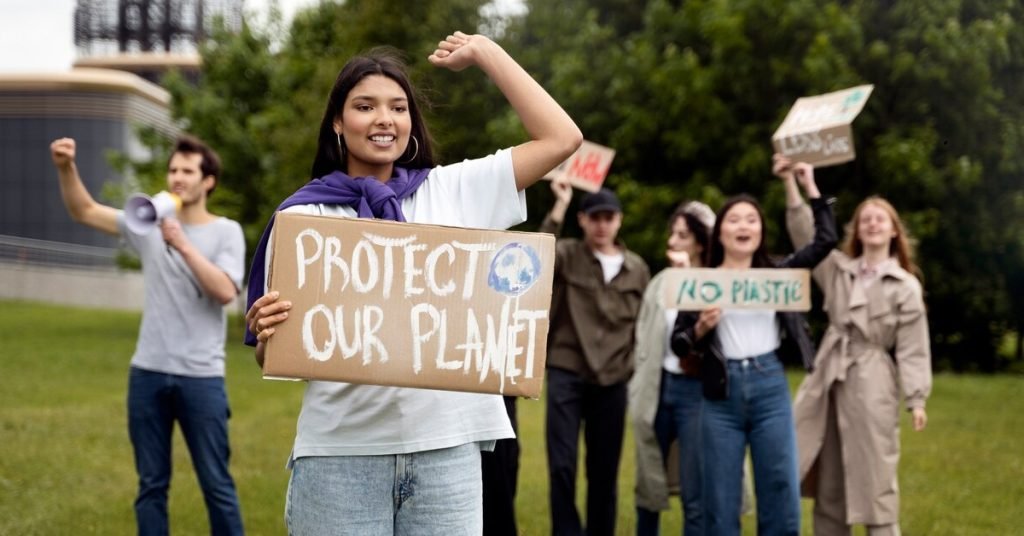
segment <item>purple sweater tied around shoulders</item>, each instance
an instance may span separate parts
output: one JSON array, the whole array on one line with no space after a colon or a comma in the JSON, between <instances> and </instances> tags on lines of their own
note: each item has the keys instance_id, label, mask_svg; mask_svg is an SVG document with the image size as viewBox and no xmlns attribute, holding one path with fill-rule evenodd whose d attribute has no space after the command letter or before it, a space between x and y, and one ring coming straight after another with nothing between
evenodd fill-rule
<instances>
[{"instance_id":1,"label":"purple sweater tied around shoulders","mask_svg":"<svg viewBox=\"0 0 1024 536\"><path fill-rule=\"evenodd\" d=\"M402 222L406 221L400 202L413 195L428 177L430 169L409 170L395 166L393 175L388 182L382 182L373 177L351 177L340 171L336 171L307 183L278 206L274 214L291 206L311 204L348 205L356 210L359 218L374 218ZM266 249L274 220L272 215L257 246L250 270L246 310L264 293L265 279L265 261ZM257 340L246 325L245 344L256 347Z\"/></svg>"}]
</instances>

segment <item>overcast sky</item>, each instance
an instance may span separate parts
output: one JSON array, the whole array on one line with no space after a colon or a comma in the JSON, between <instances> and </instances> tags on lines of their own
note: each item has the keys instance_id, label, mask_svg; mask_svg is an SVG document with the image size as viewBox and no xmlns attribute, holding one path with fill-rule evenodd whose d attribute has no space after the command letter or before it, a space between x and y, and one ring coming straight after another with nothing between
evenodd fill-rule
<instances>
[{"instance_id":1,"label":"overcast sky","mask_svg":"<svg viewBox=\"0 0 1024 536\"><path fill-rule=\"evenodd\" d=\"M75 58L72 26L76 0L0 0L0 73L25 72L46 72L69 70ZM277 0L287 23L298 8L314 4L319 0ZM245 8L247 13L265 16L270 0L245 0ZM522 0L494 0L495 7L503 12L514 13L522 10Z\"/></svg>"},{"instance_id":2,"label":"overcast sky","mask_svg":"<svg viewBox=\"0 0 1024 536\"><path fill-rule=\"evenodd\" d=\"M72 29L75 0L0 0L0 73L23 72L49 72L70 70L75 54ZM298 7L314 4L318 0L277 0L287 21ZM265 13L270 0L245 0L247 12Z\"/></svg>"}]
</instances>

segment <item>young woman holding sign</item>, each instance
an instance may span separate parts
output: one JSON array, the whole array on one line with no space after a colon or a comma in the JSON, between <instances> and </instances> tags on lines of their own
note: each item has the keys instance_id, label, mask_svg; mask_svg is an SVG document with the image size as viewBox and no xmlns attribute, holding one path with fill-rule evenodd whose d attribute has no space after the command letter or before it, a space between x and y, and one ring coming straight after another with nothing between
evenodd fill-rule
<instances>
[{"instance_id":1,"label":"young woman holding sign","mask_svg":"<svg viewBox=\"0 0 1024 536\"><path fill-rule=\"evenodd\" d=\"M526 219L524 190L572 154L583 140L573 120L502 48L486 37L456 32L442 40L428 59L433 65L457 71L476 65L490 77L518 114L532 140L489 156L448 166L435 166L429 134L420 113L420 106L401 62L391 53L377 51L351 59L341 71L328 97L310 182L281 204L279 210L344 217L360 217L503 230ZM308 381L290 464L292 469L287 498L286 520L290 534L478 534L482 533L480 450L492 448L496 440L515 436L500 396L430 390ZM263 276L270 256L265 252L273 224L271 220L254 258L250 281L247 343L256 346L257 361L262 362L264 347L279 323L286 321L291 304L276 292L267 292Z\"/></svg>"},{"instance_id":2,"label":"young woman holding sign","mask_svg":"<svg viewBox=\"0 0 1024 536\"><path fill-rule=\"evenodd\" d=\"M670 342L675 355L698 354L701 358L701 378L703 383L702 430L705 533L725 536L739 534L744 452L750 446L754 477L759 534L798 535L800 528L800 505L797 474L797 456L790 393L779 355L795 355L810 369L814 350L802 314L767 310L722 310L714 307L700 312L680 312ZM763 217L757 201L746 195L729 199L720 210L713 230L707 258L708 267L734 269L767 268L814 268L838 242L831 205L821 198L813 179L802 183L812 204L815 230L813 241L776 264L769 259L763 243Z\"/></svg>"},{"instance_id":3,"label":"young woman holding sign","mask_svg":"<svg viewBox=\"0 0 1024 536\"><path fill-rule=\"evenodd\" d=\"M880 197L869 197L856 208L841 250L835 250L814 270L814 277L825 296L824 308L830 323L817 352L814 371L802 383L794 404L799 450L799 470L803 491L814 499L814 533L821 536L850 535L852 524L865 524L871 536L898 535L899 494L897 476L901 392L912 417L914 431L923 431L927 421L925 404L931 388L930 340L925 307L906 229L892 205ZM794 243L807 243L810 230L809 209L801 197L795 182L813 181L813 167L804 163L793 164L778 155L773 170L787 184L787 222Z\"/></svg>"}]
</instances>

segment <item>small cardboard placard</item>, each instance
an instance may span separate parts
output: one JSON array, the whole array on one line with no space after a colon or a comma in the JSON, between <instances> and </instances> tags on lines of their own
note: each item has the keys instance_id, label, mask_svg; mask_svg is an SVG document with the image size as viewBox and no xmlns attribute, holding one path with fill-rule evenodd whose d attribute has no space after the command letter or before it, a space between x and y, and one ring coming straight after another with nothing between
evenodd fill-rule
<instances>
[{"instance_id":1,"label":"small cardboard placard","mask_svg":"<svg viewBox=\"0 0 1024 536\"><path fill-rule=\"evenodd\" d=\"M263 377L339 381L355 383L489 393L538 398L543 384L554 261L554 237L547 234L483 230L361 219L303 215L281 212L275 218L269 287L293 304L288 319L278 325L265 350Z\"/></svg>"},{"instance_id":2,"label":"small cardboard placard","mask_svg":"<svg viewBox=\"0 0 1024 536\"><path fill-rule=\"evenodd\" d=\"M595 192L599 191L607 177L610 167L615 155L616 150L587 141L583 141L582 145L572 156L549 173L544 178L550 180L565 177L573 187L590 192Z\"/></svg>"},{"instance_id":3,"label":"small cardboard placard","mask_svg":"<svg viewBox=\"0 0 1024 536\"><path fill-rule=\"evenodd\" d=\"M873 89L873 85L864 85L817 96L799 98L772 137L774 151L794 161L804 161L818 168L847 162L855 159L855 153L851 125L855 117L861 112Z\"/></svg>"},{"instance_id":4,"label":"small cardboard placard","mask_svg":"<svg viewBox=\"0 0 1024 536\"><path fill-rule=\"evenodd\" d=\"M810 271L803 269L774 269L770 268L739 270L712 268L673 268L668 270L663 285L663 304L667 309L700 310L715 307L738 309L760 309L782 311L807 311L811 309L810 292Z\"/></svg>"}]
</instances>

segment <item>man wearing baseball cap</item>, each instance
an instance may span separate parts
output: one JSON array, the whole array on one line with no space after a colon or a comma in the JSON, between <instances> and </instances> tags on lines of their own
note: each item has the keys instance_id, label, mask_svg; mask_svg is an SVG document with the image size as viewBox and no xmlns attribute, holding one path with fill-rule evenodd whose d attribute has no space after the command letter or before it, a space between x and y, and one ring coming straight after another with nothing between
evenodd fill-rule
<instances>
[{"instance_id":1,"label":"man wearing baseball cap","mask_svg":"<svg viewBox=\"0 0 1024 536\"><path fill-rule=\"evenodd\" d=\"M634 326L651 273L643 259L627 249L617 237L623 215L620 202L612 191L603 188L582 198L577 216L584 239L560 238L557 244L547 362L546 433L550 486L550 504L553 534L611 535L615 533L618 471L624 434L628 382L633 370ZM540 230L559 235L572 195L572 187L566 180L553 180L551 186L556 199ZM587 507L585 529L575 506L575 490L579 432L582 425L585 431L587 488Z\"/></svg>"}]
</instances>

